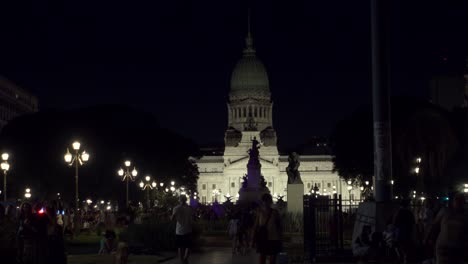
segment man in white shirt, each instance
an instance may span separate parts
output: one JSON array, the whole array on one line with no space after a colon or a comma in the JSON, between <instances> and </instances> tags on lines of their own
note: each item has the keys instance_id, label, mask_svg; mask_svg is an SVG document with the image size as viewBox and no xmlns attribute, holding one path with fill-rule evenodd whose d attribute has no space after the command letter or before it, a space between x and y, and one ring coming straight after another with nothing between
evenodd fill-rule
<instances>
[{"instance_id":1,"label":"man in white shirt","mask_svg":"<svg viewBox=\"0 0 468 264\"><path fill-rule=\"evenodd\" d=\"M181 195L179 199L180 199L180 204L173 209L173 213L171 219L177 221L176 228L176 246L177 246L181 263L188 263L188 259L190 251L192 244L192 232L193 212L191 207L187 205L187 198L185 195Z\"/></svg>"}]
</instances>

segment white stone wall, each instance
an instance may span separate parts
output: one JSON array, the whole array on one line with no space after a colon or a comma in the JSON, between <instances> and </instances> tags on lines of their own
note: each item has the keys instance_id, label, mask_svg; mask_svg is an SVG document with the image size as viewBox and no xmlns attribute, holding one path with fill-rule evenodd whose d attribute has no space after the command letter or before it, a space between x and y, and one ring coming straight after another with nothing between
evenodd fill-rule
<instances>
[{"instance_id":1,"label":"white stone wall","mask_svg":"<svg viewBox=\"0 0 468 264\"><path fill-rule=\"evenodd\" d=\"M198 163L200 174L198 185L199 201L213 202L214 198L213 189L218 190L217 200L220 202L225 202L225 195L229 194L236 201L236 195L240 188L242 181L241 177L247 173L247 167L248 158L245 158L235 163L225 165L223 156L211 156L207 157L203 157ZM337 173L332 172L332 165L331 156L304 156L300 166L301 176L304 186L304 193L309 193L312 187L317 184L321 194L331 195L335 192L342 195L343 200L349 200L350 194L355 201L361 199L359 187L353 186L351 193L347 190L347 183L340 179ZM288 165L286 156L281 156L279 163L272 163L261 159L262 173L272 194L283 195L285 200L287 200L286 194L287 180L286 168Z\"/></svg>"}]
</instances>

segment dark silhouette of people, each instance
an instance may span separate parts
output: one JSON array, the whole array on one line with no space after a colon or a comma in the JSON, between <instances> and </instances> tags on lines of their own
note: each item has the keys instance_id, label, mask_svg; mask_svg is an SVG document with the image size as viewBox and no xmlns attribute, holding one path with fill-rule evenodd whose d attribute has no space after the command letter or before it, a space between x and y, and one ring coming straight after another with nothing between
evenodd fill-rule
<instances>
[{"instance_id":1,"label":"dark silhouette of people","mask_svg":"<svg viewBox=\"0 0 468 264\"><path fill-rule=\"evenodd\" d=\"M272 196L267 193L262 195L261 199L262 205L257 212L254 228L255 232L254 238L257 251L260 254L259 259L259 264L265 264L268 258L270 264L276 263L277 255L282 251L282 228L280 214L276 209L271 208L273 203Z\"/></svg>"}]
</instances>

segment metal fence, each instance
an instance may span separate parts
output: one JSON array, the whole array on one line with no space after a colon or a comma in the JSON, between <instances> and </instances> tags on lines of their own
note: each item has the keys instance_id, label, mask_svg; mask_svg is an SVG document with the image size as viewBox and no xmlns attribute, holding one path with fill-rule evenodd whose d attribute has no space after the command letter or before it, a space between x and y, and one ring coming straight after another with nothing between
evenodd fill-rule
<instances>
[{"instance_id":1,"label":"metal fence","mask_svg":"<svg viewBox=\"0 0 468 264\"><path fill-rule=\"evenodd\" d=\"M342 255L346 249L350 249L354 219L359 203L354 201L342 200L341 195L335 195L331 197L323 196L306 195L304 198L304 243L306 258L314 261L317 257Z\"/></svg>"}]
</instances>

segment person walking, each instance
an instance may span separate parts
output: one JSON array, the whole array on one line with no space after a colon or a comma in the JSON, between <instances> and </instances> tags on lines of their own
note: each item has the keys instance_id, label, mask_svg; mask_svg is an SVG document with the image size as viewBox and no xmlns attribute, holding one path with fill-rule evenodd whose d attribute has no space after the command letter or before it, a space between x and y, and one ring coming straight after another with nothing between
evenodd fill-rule
<instances>
[{"instance_id":1,"label":"person walking","mask_svg":"<svg viewBox=\"0 0 468 264\"><path fill-rule=\"evenodd\" d=\"M190 250L192 246L192 232L193 218L194 216L192 208L187 204L187 198L184 194L179 197L180 204L173 209L173 213L171 219L176 221L176 245L178 249L179 256L181 263L186 264L188 263L188 259L190 254Z\"/></svg>"},{"instance_id":2,"label":"person walking","mask_svg":"<svg viewBox=\"0 0 468 264\"><path fill-rule=\"evenodd\" d=\"M468 218L464 209L465 198L463 194L456 194L452 200L449 208L443 208L437 215L431 228L430 234L439 231L439 234L436 240L436 264L461 264L467 256L468 248L468 240L466 239L468 235Z\"/></svg>"},{"instance_id":3,"label":"person walking","mask_svg":"<svg viewBox=\"0 0 468 264\"><path fill-rule=\"evenodd\" d=\"M397 243L398 252L400 259L401 263L407 263L408 254L413 246L413 234L415 227L415 218L412 212L409 207L411 201L407 199L403 199L400 204L400 208L395 215L393 221L393 225L397 228L398 232Z\"/></svg>"},{"instance_id":4,"label":"person walking","mask_svg":"<svg viewBox=\"0 0 468 264\"><path fill-rule=\"evenodd\" d=\"M259 264L266 264L267 258L268 258L270 264L276 264L277 255L279 254L282 248L282 229L281 220L279 212L271 207L273 203L272 196L267 193L262 195L261 199L262 205L258 210L255 220L254 229L254 241L258 253L260 254L259 259Z\"/></svg>"},{"instance_id":5,"label":"person walking","mask_svg":"<svg viewBox=\"0 0 468 264\"><path fill-rule=\"evenodd\" d=\"M62 226L58 224L57 220L56 209L52 206L48 206L46 209L46 214L48 218L47 229L47 254L46 252L47 263L56 264L67 264L67 258L65 252L65 247L63 235L63 230Z\"/></svg>"}]
</instances>

